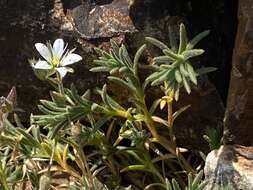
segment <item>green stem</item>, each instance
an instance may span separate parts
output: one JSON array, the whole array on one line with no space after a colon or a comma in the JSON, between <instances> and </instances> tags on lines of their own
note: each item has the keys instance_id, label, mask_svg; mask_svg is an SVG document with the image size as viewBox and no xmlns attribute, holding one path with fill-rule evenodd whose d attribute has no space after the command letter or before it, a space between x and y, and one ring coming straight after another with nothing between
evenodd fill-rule
<instances>
[{"instance_id":1,"label":"green stem","mask_svg":"<svg viewBox=\"0 0 253 190\"><path fill-rule=\"evenodd\" d=\"M174 143L176 148L176 144L175 139L176 139L173 131L173 115L172 102L170 98L168 98L167 101L167 105L168 119L167 117L168 121L168 126L170 138L173 143L173 145Z\"/></svg>"},{"instance_id":2,"label":"green stem","mask_svg":"<svg viewBox=\"0 0 253 190\"><path fill-rule=\"evenodd\" d=\"M182 164L183 167L182 168L187 170L187 172L190 172L195 173L195 171L185 159L181 154L181 153L176 151L176 144L172 142L169 141L163 137L162 137L158 134L156 129L152 118L150 114L147 109L145 102L144 105L144 109L143 109L146 120L146 124L152 135L160 145L161 145L167 150L177 157Z\"/></svg>"},{"instance_id":3,"label":"green stem","mask_svg":"<svg viewBox=\"0 0 253 190\"><path fill-rule=\"evenodd\" d=\"M142 108L141 108L146 119L146 124L153 137L155 138L157 142L174 155L179 159L179 162L182 162L183 167L182 168L187 170L189 172L195 173L195 171L185 159L181 154L181 153L176 151L176 144L174 143L175 139L173 133L173 131L170 131L172 139L171 138L171 142L169 141L165 138L160 136L157 131L155 127L154 120L153 122L152 116L149 112L147 106L146 107L145 94L144 89L141 87L139 78L137 77L139 76L134 76L135 80L137 81L136 90L136 95L137 99L139 99L142 105ZM173 123L172 114L172 103L170 103L168 112L169 110L169 115L168 117L170 118L169 125L170 127Z\"/></svg>"},{"instance_id":4,"label":"green stem","mask_svg":"<svg viewBox=\"0 0 253 190\"><path fill-rule=\"evenodd\" d=\"M60 94L64 95L64 90L62 78L61 78L59 73L57 72L56 71L57 78L58 82L57 80L58 84L58 89L60 93Z\"/></svg>"}]
</instances>

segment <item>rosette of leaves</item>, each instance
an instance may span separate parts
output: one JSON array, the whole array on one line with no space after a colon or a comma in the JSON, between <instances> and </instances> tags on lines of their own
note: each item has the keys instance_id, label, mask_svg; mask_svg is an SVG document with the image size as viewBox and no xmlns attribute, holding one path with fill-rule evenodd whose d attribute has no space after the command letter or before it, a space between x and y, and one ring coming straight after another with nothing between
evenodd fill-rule
<instances>
[{"instance_id":1,"label":"rosette of leaves","mask_svg":"<svg viewBox=\"0 0 253 190\"><path fill-rule=\"evenodd\" d=\"M163 56L159 56L154 58L154 68L157 70L149 76L146 80L147 83L151 83L152 86L160 85L164 83L163 89L167 95L173 96L175 100L178 100L180 88L183 86L187 93L190 94L191 92L191 84L197 85L197 77L202 74L216 70L216 69L212 67L199 69L195 70L191 64L190 59L202 55L205 51L202 49L196 49L194 48L198 43L201 40L209 34L209 31L205 31L195 36L192 40L188 41L186 31L184 24L180 25L179 45L178 46L176 38L171 31L169 36L170 42L170 48L162 42L154 38L150 37L146 37L146 40L157 47L161 49L164 54Z\"/></svg>"},{"instance_id":2,"label":"rosette of leaves","mask_svg":"<svg viewBox=\"0 0 253 190\"><path fill-rule=\"evenodd\" d=\"M95 50L96 50L100 57L96 60L94 60L95 65L97 66L89 70L95 72L109 72L111 76L108 77L109 80L113 81L122 85L131 91L134 97L136 105L142 106L141 105L144 98L143 88L140 82L138 75L138 65L139 59L141 55L146 48L146 45L141 46L139 50L136 52L133 62L131 59L125 46L124 45L118 46L112 39L111 41L111 45L112 49L109 53L100 49L96 48Z\"/></svg>"}]
</instances>

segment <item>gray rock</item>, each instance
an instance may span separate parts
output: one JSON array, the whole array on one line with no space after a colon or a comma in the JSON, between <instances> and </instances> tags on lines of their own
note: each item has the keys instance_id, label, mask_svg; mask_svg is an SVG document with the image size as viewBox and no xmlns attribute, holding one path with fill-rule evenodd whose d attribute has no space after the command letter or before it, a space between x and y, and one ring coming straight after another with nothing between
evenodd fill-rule
<instances>
[{"instance_id":1,"label":"gray rock","mask_svg":"<svg viewBox=\"0 0 253 190\"><path fill-rule=\"evenodd\" d=\"M71 13L73 19L74 25L76 29L82 38L89 39L103 38L107 38L120 35L121 34L136 32L135 26L134 26L129 14L130 6L128 0L114 0L112 3L104 5L98 5L92 6L91 2L91 0L83 1L83 4L74 8Z\"/></svg>"},{"instance_id":2,"label":"gray rock","mask_svg":"<svg viewBox=\"0 0 253 190\"><path fill-rule=\"evenodd\" d=\"M226 187L230 190L253 190L253 147L246 147L238 145L225 145L221 146L219 150L215 150L208 154L204 170L205 174L205 179L209 181L209 182L205 190L220 190L219 187Z\"/></svg>"}]
</instances>

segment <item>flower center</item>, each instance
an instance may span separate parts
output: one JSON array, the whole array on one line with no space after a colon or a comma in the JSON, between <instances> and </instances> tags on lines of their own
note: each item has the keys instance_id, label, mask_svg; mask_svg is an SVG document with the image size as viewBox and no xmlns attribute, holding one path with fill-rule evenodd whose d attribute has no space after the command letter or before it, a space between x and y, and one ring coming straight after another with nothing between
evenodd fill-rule
<instances>
[{"instance_id":1,"label":"flower center","mask_svg":"<svg viewBox=\"0 0 253 190\"><path fill-rule=\"evenodd\" d=\"M59 65L60 61L61 60L56 57L54 57L51 62L51 64L55 67L57 67Z\"/></svg>"}]
</instances>

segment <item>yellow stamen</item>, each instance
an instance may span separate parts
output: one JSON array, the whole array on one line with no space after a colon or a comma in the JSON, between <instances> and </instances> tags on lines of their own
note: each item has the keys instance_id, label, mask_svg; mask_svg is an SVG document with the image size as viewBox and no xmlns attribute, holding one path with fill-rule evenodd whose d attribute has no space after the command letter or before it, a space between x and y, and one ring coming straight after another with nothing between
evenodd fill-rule
<instances>
[{"instance_id":1,"label":"yellow stamen","mask_svg":"<svg viewBox=\"0 0 253 190\"><path fill-rule=\"evenodd\" d=\"M55 67L57 67L59 65L60 61L61 60L56 57L54 57L51 62L51 64Z\"/></svg>"}]
</instances>

